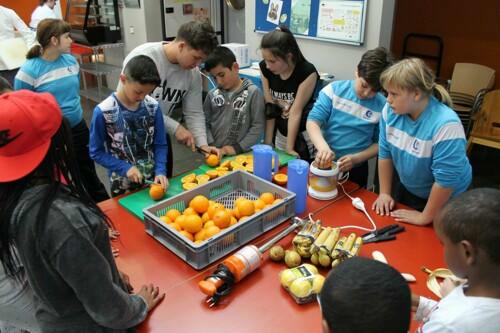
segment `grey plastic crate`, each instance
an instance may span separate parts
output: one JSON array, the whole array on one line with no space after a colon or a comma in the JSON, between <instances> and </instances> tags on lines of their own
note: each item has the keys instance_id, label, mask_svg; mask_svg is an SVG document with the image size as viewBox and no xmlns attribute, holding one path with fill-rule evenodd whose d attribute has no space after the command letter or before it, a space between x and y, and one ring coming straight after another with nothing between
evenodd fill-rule
<instances>
[{"instance_id":1,"label":"grey plastic crate","mask_svg":"<svg viewBox=\"0 0 500 333\"><path fill-rule=\"evenodd\" d=\"M274 184L265 181L247 172L238 170L204 184L189 191L184 192L166 200L144 209L144 221L146 232L194 268L201 269L212 263L260 235L294 216L295 206L295 194ZM190 241L173 228L160 221L159 216L165 215L167 211L174 208L182 211L188 206L191 199L200 194L223 205L227 208L233 208L233 203L238 197L242 196L252 200L257 199L263 192L272 192L276 198L282 198L282 202L264 209L245 220L223 230L219 233L199 244Z\"/></svg>"}]
</instances>

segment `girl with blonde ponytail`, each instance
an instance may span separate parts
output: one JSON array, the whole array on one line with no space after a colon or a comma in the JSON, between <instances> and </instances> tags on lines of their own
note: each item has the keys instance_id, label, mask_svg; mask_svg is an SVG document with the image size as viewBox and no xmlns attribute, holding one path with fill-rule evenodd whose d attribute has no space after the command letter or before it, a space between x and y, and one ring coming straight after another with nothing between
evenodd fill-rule
<instances>
[{"instance_id":1,"label":"girl with blonde ponytail","mask_svg":"<svg viewBox=\"0 0 500 333\"><path fill-rule=\"evenodd\" d=\"M411 58L399 61L381 74L381 84L388 93L387 103L383 110L380 122L379 153L378 166L379 170L380 194L372 207L379 215L391 215L398 221L421 225L430 224L449 198L465 191L471 182L472 172L466 153L466 141L463 127L457 115L451 108L451 98L444 88L434 82L434 75L421 59ZM401 209L393 210L396 201L416 209L412 210Z\"/></svg>"}]
</instances>

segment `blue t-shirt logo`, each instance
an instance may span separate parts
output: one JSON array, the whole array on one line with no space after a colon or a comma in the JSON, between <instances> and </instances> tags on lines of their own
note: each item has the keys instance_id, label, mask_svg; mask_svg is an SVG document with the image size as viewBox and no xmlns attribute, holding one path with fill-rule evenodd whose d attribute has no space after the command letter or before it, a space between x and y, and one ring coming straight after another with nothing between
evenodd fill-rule
<instances>
[{"instance_id":1,"label":"blue t-shirt logo","mask_svg":"<svg viewBox=\"0 0 500 333\"><path fill-rule=\"evenodd\" d=\"M372 117L373 113L374 112L370 110L366 110L366 111L363 116L364 116L365 119L370 119Z\"/></svg>"},{"instance_id":2,"label":"blue t-shirt logo","mask_svg":"<svg viewBox=\"0 0 500 333\"><path fill-rule=\"evenodd\" d=\"M415 139L412 145L412 147L413 151L418 152L420 147L420 141L417 139Z\"/></svg>"}]
</instances>

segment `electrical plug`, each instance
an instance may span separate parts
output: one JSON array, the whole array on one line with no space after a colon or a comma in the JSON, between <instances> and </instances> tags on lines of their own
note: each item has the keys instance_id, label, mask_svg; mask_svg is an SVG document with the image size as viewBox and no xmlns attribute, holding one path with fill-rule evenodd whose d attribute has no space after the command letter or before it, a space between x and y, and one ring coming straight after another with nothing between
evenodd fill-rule
<instances>
[{"instance_id":1,"label":"electrical plug","mask_svg":"<svg viewBox=\"0 0 500 333\"><path fill-rule=\"evenodd\" d=\"M361 198L357 197L356 197L352 199L352 205L357 209L361 211L365 211L365 207L364 203Z\"/></svg>"}]
</instances>

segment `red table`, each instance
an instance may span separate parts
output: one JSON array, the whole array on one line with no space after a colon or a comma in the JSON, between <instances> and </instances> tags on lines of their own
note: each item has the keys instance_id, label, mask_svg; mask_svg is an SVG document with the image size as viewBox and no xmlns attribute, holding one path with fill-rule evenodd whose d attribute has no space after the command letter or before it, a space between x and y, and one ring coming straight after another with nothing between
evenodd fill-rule
<instances>
[{"instance_id":1,"label":"red table","mask_svg":"<svg viewBox=\"0 0 500 333\"><path fill-rule=\"evenodd\" d=\"M138 290L142 284L151 282L160 287L162 292L166 292L166 298L140 327L140 332L188 332L207 331L232 332L321 332L321 315L317 304L297 305L280 285L278 274L287 266L266 260L261 267L236 285L231 294L221 301L217 307L207 308L204 295L197 288L198 281L208 275L217 263L201 271L196 271L155 240L145 233L143 224L119 205L116 199L110 199L100 204L101 208L107 213L121 234L114 246L120 249L120 255L117 259L118 267L130 276L132 283ZM424 265L432 269L444 266L442 255L442 248L432 228L405 225L407 231L396 236L398 240L364 245L360 255L370 257L373 250L382 250L391 265L400 271L413 274L418 280L410 285L414 292L428 296L433 296L426 287L426 274L420 271L420 267ZM313 213L315 219L321 219L324 225L339 226L352 224L362 226L371 227L364 214L352 207L350 199L342 196L332 201L320 201L308 197L306 214ZM346 190L356 196L362 198L379 228L394 222L392 218L378 216L371 211L371 204L376 198L376 194L350 184L346 186ZM256 239L252 244L260 245L289 224L285 223ZM291 246L292 234L279 242L286 248ZM412 321L412 332L416 327L416 323ZM347 234L351 230L345 229L341 234ZM363 232L354 230L358 235Z\"/></svg>"}]
</instances>

